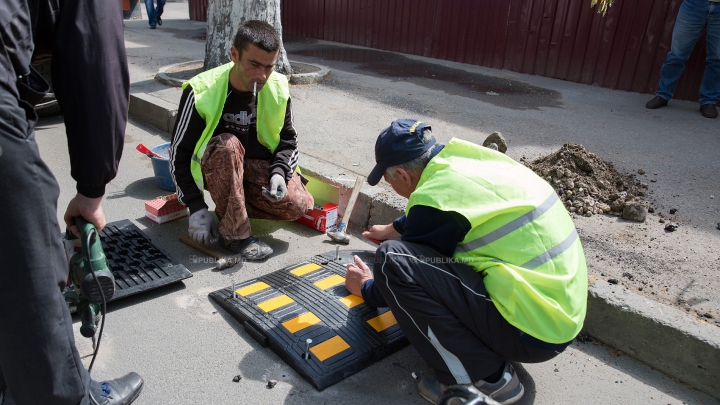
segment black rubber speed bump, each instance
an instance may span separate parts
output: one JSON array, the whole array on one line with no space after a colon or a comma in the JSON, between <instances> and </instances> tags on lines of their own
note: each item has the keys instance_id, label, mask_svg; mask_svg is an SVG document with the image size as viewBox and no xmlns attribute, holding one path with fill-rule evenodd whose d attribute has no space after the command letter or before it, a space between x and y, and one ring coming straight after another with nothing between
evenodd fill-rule
<instances>
[{"instance_id":1,"label":"black rubber speed bump","mask_svg":"<svg viewBox=\"0 0 720 405\"><path fill-rule=\"evenodd\" d=\"M180 281L193 276L189 270L158 247L136 226L130 220L122 220L107 224L100 234L103 248L109 267L115 278L116 289L112 301Z\"/></svg>"},{"instance_id":2,"label":"black rubber speed bump","mask_svg":"<svg viewBox=\"0 0 720 405\"><path fill-rule=\"evenodd\" d=\"M344 286L345 264L351 262L353 255L358 255L369 265L374 258L374 253L370 251L334 251L315 256L312 259L236 285L226 288L210 293L212 298L244 325L246 331L264 347L268 347L319 390L323 389L345 378L407 345L407 341L393 315L387 308L380 309L369 307L361 298L351 295Z\"/></svg>"}]
</instances>

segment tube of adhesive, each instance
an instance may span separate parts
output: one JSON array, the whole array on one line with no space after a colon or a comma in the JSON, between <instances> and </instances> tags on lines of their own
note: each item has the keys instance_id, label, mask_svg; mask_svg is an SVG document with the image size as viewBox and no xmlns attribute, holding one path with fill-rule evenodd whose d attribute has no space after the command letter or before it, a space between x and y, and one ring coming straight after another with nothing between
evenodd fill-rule
<instances>
[{"instance_id":1,"label":"tube of adhesive","mask_svg":"<svg viewBox=\"0 0 720 405\"><path fill-rule=\"evenodd\" d=\"M253 97L256 97L257 83L258 82L254 82L253 95Z\"/></svg>"}]
</instances>

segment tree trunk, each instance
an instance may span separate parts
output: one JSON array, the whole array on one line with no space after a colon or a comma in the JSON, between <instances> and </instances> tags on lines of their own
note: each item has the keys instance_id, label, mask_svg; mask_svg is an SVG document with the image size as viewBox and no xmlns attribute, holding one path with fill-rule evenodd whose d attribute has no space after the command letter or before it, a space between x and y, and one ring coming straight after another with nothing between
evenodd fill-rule
<instances>
[{"instance_id":1,"label":"tree trunk","mask_svg":"<svg viewBox=\"0 0 720 405\"><path fill-rule=\"evenodd\" d=\"M265 21L272 25L282 37L282 29L280 15L280 0L209 0L207 11L207 33L204 69L208 70L230 61L230 51L238 26L248 20L260 20ZM276 71L283 74L291 74L291 68L284 47L281 42L280 53L277 62Z\"/></svg>"}]
</instances>

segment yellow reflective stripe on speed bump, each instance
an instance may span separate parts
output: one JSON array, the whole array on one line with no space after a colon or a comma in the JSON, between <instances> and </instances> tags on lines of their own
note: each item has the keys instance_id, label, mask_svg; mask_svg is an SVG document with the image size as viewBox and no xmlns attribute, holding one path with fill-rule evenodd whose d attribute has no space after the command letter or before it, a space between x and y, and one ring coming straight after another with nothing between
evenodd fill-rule
<instances>
[{"instance_id":1,"label":"yellow reflective stripe on speed bump","mask_svg":"<svg viewBox=\"0 0 720 405\"><path fill-rule=\"evenodd\" d=\"M306 328L321 322L321 321L313 312L308 312L282 323L285 328L292 333L295 333Z\"/></svg>"},{"instance_id":2,"label":"yellow reflective stripe on speed bump","mask_svg":"<svg viewBox=\"0 0 720 405\"><path fill-rule=\"evenodd\" d=\"M326 290L332 287L340 284L345 282L345 278L339 275L334 275L318 281L313 284L322 290Z\"/></svg>"},{"instance_id":3,"label":"yellow reflective stripe on speed bump","mask_svg":"<svg viewBox=\"0 0 720 405\"><path fill-rule=\"evenodd\" d=\"M266 313L287 305L295 301L287 295L281 295L276 297L258 304L256 305Z\"/></svg>"},{"instance_id":4,"label":"yellow reflective stripe on speed bump","mask_svg":"<svg viewBox=\"0 0 720 405\"><path fill-rule=\"evenodd\" d=\"M323 361L350 348L350 345L346 342L339 336L334 336L334 337L323 342L317 345L310 348L310 351L319 359L317 360Z\"/></svg>"},{"instance_id":5,"label":"yellow reflective stripe on speed bump","mask_svg":"<svg viewBox=\"0 0 720 405\"><path fill-rule=\"evenodd\" d=\"M310 263L310 264L305 265L295 269L291 270L290 273L296 276L300 277L304 275L314 271L322 268L323 267L319 265L314 263Z\"/></svg>"},{"instance_id":6,"label":"yellow reflective stripe on speed bump","mask_svg":"<svg viewBox=\"0 0 720 405\"><path fill-rule=\"evenodd\" d=\"M378 333L384 330L397 324L397 321L391 311L388 311L378 316L367 320L367 323L371 325Z\"/></svg>"},{"instance_id":7,"label":"yellow reflective stripe on speed bump","mask_svg":"<svg viewBox=\"0 0 720 405\"><path fill-rule=\"evenodd\" d=\"M339 299L340 302L349 308L352 308L363 303L365 303L364 302L363 298L353 295L349 295L347 296Z\"/></svg>"},{"instance_id":8,"label":"yellow reflective stripe on speed bump","mask_svg":"<svg viewBox=\"0 0 720 405\"><path fill-rule=\"evenodd\" d=\"M251 294L261 291L270 287L269 285L263 282L258 282L253 284L252 284L237 290L236 291L237 294L244 297Z\"/></svg>"}]
</instances>

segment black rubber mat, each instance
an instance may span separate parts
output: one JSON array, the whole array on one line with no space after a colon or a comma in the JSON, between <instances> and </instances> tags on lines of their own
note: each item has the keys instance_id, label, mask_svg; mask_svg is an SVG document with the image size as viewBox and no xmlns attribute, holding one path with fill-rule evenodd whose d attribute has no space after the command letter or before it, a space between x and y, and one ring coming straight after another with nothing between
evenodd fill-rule
<instances>
[{"instance_id":1,"label":"black rubber mat","mask_svg":"<svg viewBox=\"0 0 720 405\"><path fill-rule=\"evenodd\" d=\"M192 277L189 270L153 243L150 238L129 220L122 220L107 224L101 232L102 247L107 258L108 266L111 270L115 278L116 290L111 302L125 297L160 287Z\"/></svg>"},{"instance_id":2,"label":"black rubber mat","mask_svg":"<svg viewBox=\"0 0 720 405\"><path fill-rule=\"evenodd\" d=\"M361 298L352 296L344 287L345 264L352 260L352 255L358 255L367 263L371 263L375 254L370 251L346 251L335 251L314 256L311 260L287 267L264 276L235 285L235 295L232 286L210 293L212 298L244 325L247 332L263 346L268 347L319 390L323 389L345 378L407 345L407 341L391 312L386 308L380 309L369 307ZM307 351L306 339L311 339L309 360L304 358Z\"/></svg>"}]
</instances>

